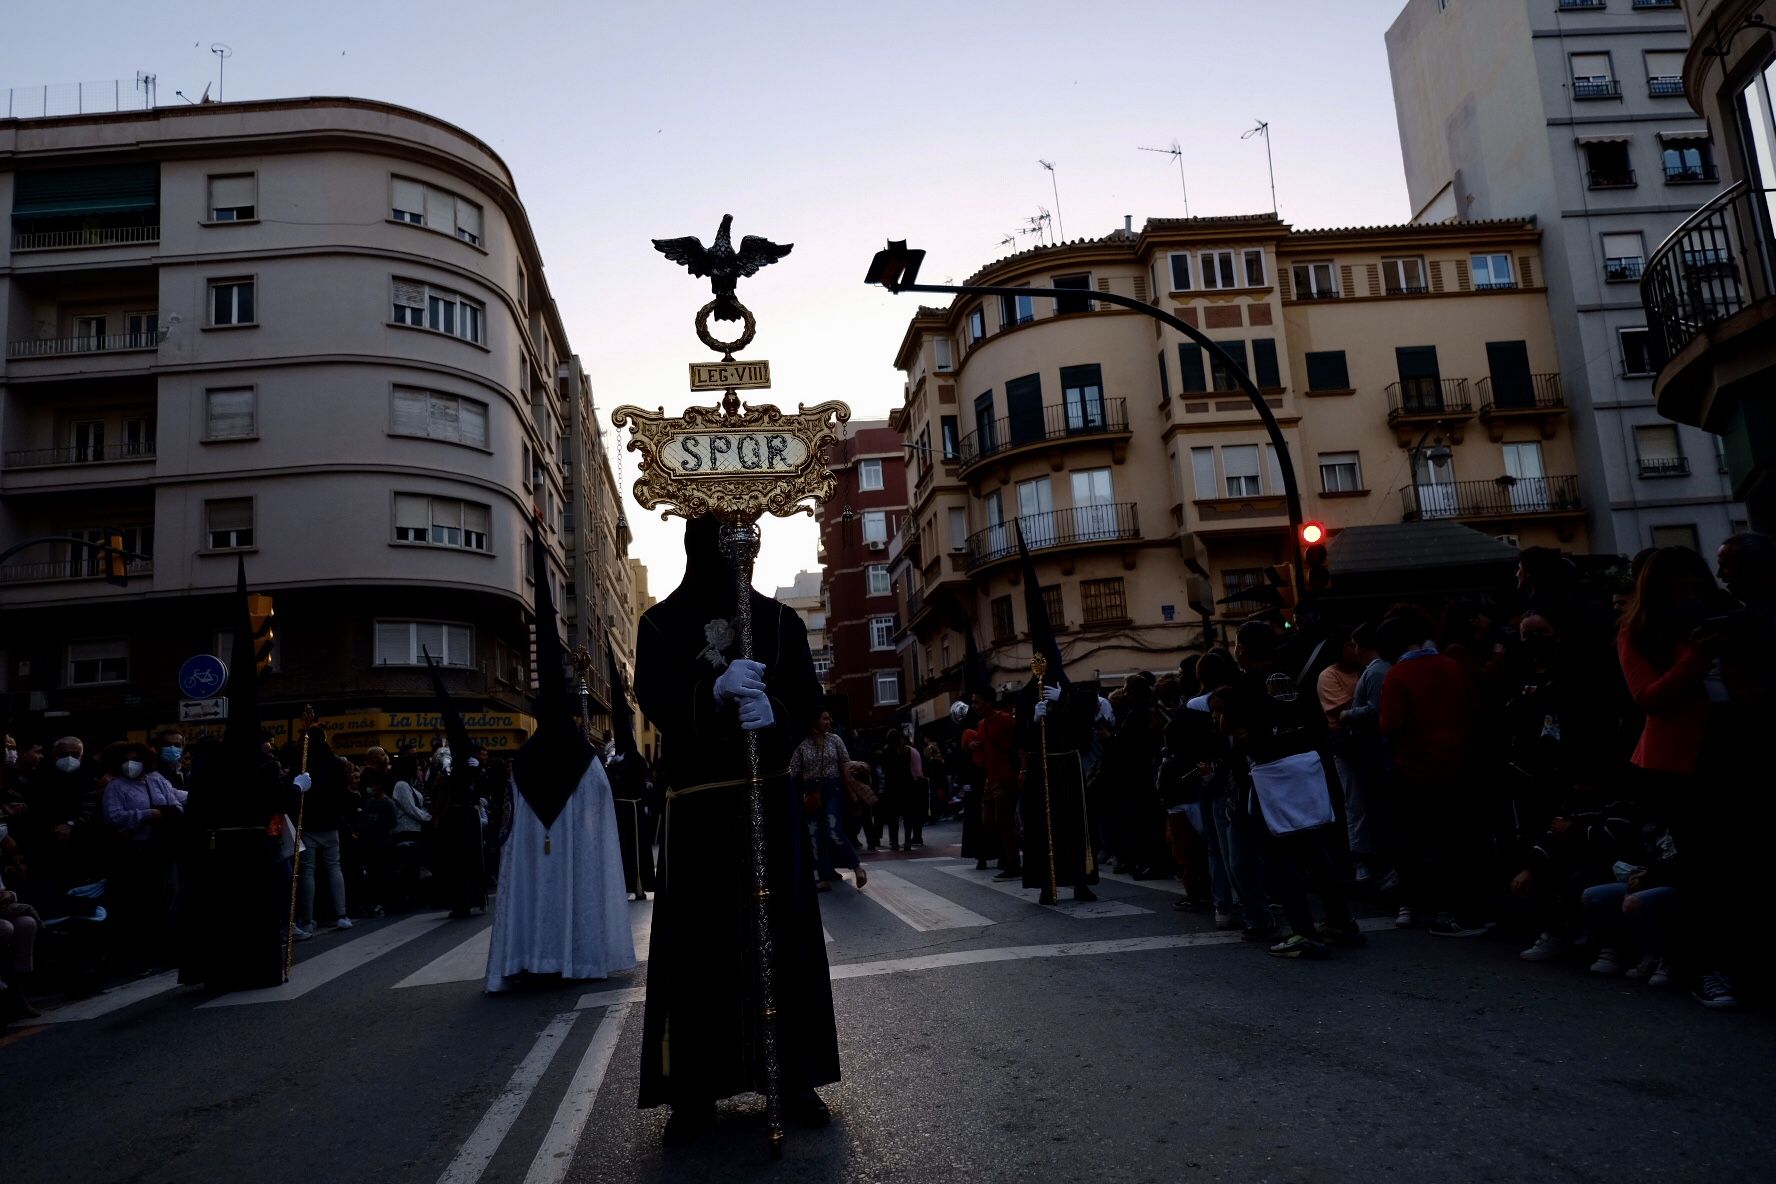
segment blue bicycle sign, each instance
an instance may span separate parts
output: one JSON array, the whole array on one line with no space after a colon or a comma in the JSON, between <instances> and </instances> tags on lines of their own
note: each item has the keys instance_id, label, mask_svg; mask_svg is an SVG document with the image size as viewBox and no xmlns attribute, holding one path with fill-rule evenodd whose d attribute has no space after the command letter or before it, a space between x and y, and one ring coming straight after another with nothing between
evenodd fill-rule
<instances>
[{"instance_id":1,"label":"blue bicycle sign","mask_svg":"<svg viewBox=\"0 0 1776 1184\"><path fill-rule=\"evenodd\" d=\"M177 679L179 690L186 697L192 699L206 699L218 695L226 686L228 675L227 665L215 655L201 654L190 657L180 668Z\"/></svg>"}]
</instances>

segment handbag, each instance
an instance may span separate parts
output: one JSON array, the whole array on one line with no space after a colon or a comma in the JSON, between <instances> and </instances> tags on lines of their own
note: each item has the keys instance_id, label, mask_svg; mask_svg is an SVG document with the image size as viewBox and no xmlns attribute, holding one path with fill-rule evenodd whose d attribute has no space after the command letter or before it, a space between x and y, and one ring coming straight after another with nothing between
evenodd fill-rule
<instances>
[{"instance_id":1,"label":"handbag","mask_svg":"<svg viewBox=\"0 0 1776 1184\"><path fill-rule=\"evenodd\" d=\"M1271 835L1281 836L1331 824L1335 817L1323 761L1318 751L1308 751L1264 763L1250 763L1250 776L1264 822Z\"/></svg>"}]
</instances>

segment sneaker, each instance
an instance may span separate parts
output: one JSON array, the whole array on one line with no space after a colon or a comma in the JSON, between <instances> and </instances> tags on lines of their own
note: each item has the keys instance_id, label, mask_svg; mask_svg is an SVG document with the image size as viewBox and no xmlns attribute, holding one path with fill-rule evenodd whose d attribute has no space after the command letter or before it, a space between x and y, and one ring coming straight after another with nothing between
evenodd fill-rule
<instances>
[{"instance_id":1,"label":"sneaker","mask_svg":"<svg viewBox=\"0 0 1776 1184\"><path fill-rule=\"evenodd\" d=\"M354 923L349 916L340 916L334 923L333 928L348 930L354 927Z\"/></svg>"},{"instance_id":2,"label":"sneaker","mask_svg":"<svg viewBox=\"0 0 1776 1184\"><path fill-rule=\"evenodd\" d=\"M1661 988L1669 985L1674 975L1674 969L1669 959L1661 957L1658 961L1657 967L1646 979L1648 987Z\"/></svg>"},{"instance_id":3,"label":"sneaker","mask_svg":"<svg viewBox=\"0 0 1776 1184\"><path fill-rule=\"evenodd\" d=\"M1412 928L1415 924L1415 917L1413 909L1409 906L1402 906L1397 912L1394 923L1397 928Z\"/></svg>"},{"instance_id":4,"label":"sneaker","mask_svg":"<svg viewBox=\"0 0 1776 1184\"><path fill-rule=\"evenodd\" d=\"M1603 976L1612 976L1620 972L1622 968L1622 960L1618 951L1608 946L1600 949L1596 958L1589 968L1591 973Z\"/></svg>"},{"instance_id":5,"label":"sneaker","mask_svg":"<svg viewBox=\"0 0 1776 1184\"><path fill-rule=\"evenodd\" d=\"M301 942L311 940L315 935L315 930L312 928L306 928L299 925L294 927L294 941Z\"/></svg>"},{"instance_id":6,"label":"sneaker","mask_svg":"<svg viewBox=\"0 0 1776 1184\"><path fill-rule=\"evenodd\" d=\"M1347 928L1342 928L1329 922L1322 922L1315 927L1314 936L1317 941L1324 944L1348 947L1361 947L1366 945L1366 936L1354 922Z\"/></svg>"},{"instance_id":7,"label":"sneaker","mask_svg":"<svg viewBox=\"0 0 1776 1184\"><path fill-rule=\"evenodd\" d=\"M1241 940L1271 944L1277 940L1279 933L1279 927L1273 924L1266 926L1246 926L1241 929Z\"/></svg>"},{"instance_id":8,"label":"sneaker","mask_svg":"<svg viewBox=\"0 0 1776 1184\"><path fill-rule=\"evenodd\" d=\"M1731 1009L1738 1007L1738 1001L1733 993L1730 981L1724 974L1712 973L1703 976L1693 995L1704 1007L1711 1009Z\"/></svg>"},{"instance_id":9,"label":"sneaker","mask_svg":"<svg viewBox=\"0 0 1776 1184\"><path fill-rule=\"evenodd\" d=\"M1626 978L1637 981L1647 979L1656 972L1660 959L1655 955L1648 954L1642 957L1637 964L1626 971Z\"/></svg>"},{"instance_id":10,"label":"sneaker","mask_svg":"<svg viewBox=\"0 0 1776 1184\"><path fill-rule=\"evenodd\" d=\"M1530 962L1542 962L1554 960L1564 954L1568 948L1567 940L1550 932L1542 932L1533 944L1520 952L1520 959Z\"/></svg>"},{"instance_id":11,"label":"sneaker","mask_svg":"<svg viewBox=\"0 0 1776 1184\"><path fill-rule=\"evenodd\" d=\"M1445 913L1439 915L1428 929L1432 934L1438 936L1461 938L1475 937L1487 933L1487 926L1480 924L1470 924L1460 921L1451 914Z\"/></svg>"},{"instance_id":12,"label":"sneaker","mask_svg":"<svg viewBox=\"0 0 1776 1184\"><path fill-rule=\"evenodd\" d=\"M1272 956L1281 958L1323 960L1329 956L1329 951L1324 944L1296 933L1288 938L1269 947L1267 952Z\"/></svg>"}]
</instances>

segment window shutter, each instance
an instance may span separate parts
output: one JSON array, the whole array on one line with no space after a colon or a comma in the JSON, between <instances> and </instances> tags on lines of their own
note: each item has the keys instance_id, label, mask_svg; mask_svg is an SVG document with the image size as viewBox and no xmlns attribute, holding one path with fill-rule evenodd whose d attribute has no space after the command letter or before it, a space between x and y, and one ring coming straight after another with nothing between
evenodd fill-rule
<instances>
[{"instance_id":1,"label":"window shutter","mask_svg":"<svg viewBox=\"0 0 1776 1184\"><path fill-rule=\"evenodd\" d=\"M1247 351L1247 343L1243 340L1230 340L1216 342L1231 356L1241 369L1250 374L1251 372ZM1238 383L1236 378L1234 389L1238 389Z\"/></svg>"},{"instance_id":2,"label":"window shutter","mask_svg":"<svg viewBox=\"0 0 1776 1184\"><path fill-rule=\"evenodd\" d=\"M487 410L484 404L462 399L459 404L459 411L462 442L485 448L488 440L487 427Z\"/></svg>"},{"instance_id":3,"label":"window shutter","mask_svg":"<svg viewBox=\"0 0 1776 1184\"><path fill-rule=\"evenodd\" d=\"M1258 447L1254 445L1226 446L1222 450L1222 461L1225 473L1228 478L1255 477L1259 475Z\"/></svg>"},{"instance_id":4,"label":"window shutter","mask_svg":"<svg viewBox=\"0 0 1776 1184\"><path fill-rule=\"evenodd\" d=\"M425 225L449 233L453 231L455 220L455 198L446 191L424 186L424 203Z\"/></svg>"},{"instance_id":5,"label":"window shutter","mask_svg":"<svg viewBox=\"0 0 1776 1184\"><path fill-rule=\"evenodd\" d=\"M431 522L430 499L423 496L397 494L395 498L395 524L397 528L405 528L425 532L429 531Z\"/></svg>"},{"instance_id":6,"label":"window shutter","mask_svg":"<svg viewBox=\"0 0 1776 1184\"><path fill-rule=\"evenodd\" d=\"M417 663L423 662L428 653L433 659L440 659L444 656L445 626L434 622L413 622L412 627L414 637L411 660Z\"/></svg>"},{"instance_id":7,"label":"window shutter","mask_svg":"<svg viewBox=\"0 0 1776 1184\"><path fill-rule=\"evenodd\" d=\"M228 499L206 502L208 528L212 532L250 529L252 524L252 499Z\"/></svg>"},{"instance_id":8,"label":"window shutter","mask_svg":"<svg viewBox=\"0 0 1776 1184\"><path fill-rule=\"evenodd\" d=\"M1350 388L1346 358L1344 351L1309 352L1305 357L1308 380L1308 389L1313 390L1345 390Z\"/></svg>"},{"instance_id":9,"label":"window shutter","mask_svg":"<svg viewBox=\"0 0 1776 1184\"><path fill-rule=\"evenodd\" d=\"M1640 460L1676 461L1682 458L1676 428L1663 425L1637 426L1636 433L1637 454Z\"/></svg>"},{"instance_id":10,"label":"window shutter","mask_svg":"<svg viewBox=\"0 0 1776 1184\"><path fill-rule=\"evenodd\" d=\"M1282 386L1274 339L1255 339L1251 342L1254 380L1262 388L1273 388Z\"/></svg>"},{"instance_id":11,"label":"window shutter","mask_svg":"<svg viewBox=\"0 0 1776 1184\"><path fill-rule=\"evenodd\" d=\"M207 414L206 437L212 439L248 437L255 433L254 391L250 389L218 390L207 392Z\"/></svg>"},{"instance_id":12,"label":"window shutter","mask_svg":"<svg viewBox=\"0 0 1776 1184\"><path fill-rule=\"evenodd\" d=\"M470 627L459 625L448 625L443 627L446 648L444 660L450 665L459 666L468 666L473 664L472 631Z\"/></svg>"},{"instance_id":13,"label":"window shutter","mask_svg":"<svg viewBox=\"0 0 1776 1184\"><path fill-rule=\"evenodd\" d=\"M413 659L410 623L378 621L375 626L375 663L380 664L410 664Z\"/></svg>"},{"instance_id":14,"label":"window shutter","mask_svg":"<svg viewBox=\"0 0 1776 1184\"><path fill-rule=\"evenodd\" d=\"M1284 489L1278 455L1274 446L1268 443L1264 445L1269 493L1281 493Z\"/></svg>"},{"instance_id":15,"label":"window shutter","mask_svg":"<svg viewBox=\"0 0 1776 1184\"><path fill-rule=\"evenodd\" d=\"M250 174L214 176L209 179L211 209L249 207L254 206L254 176Z\"/></svg>"},{"instance_id":16,"label":"window shutter","mask_svg":"<svg viewBox=\"0 0 1776 1184\"><path fill-rule=\"evenodd\" d=\"M1220 488L1217 481L1214 451L1213 447L1197 447L1191 449L1192 475L1196 499L1209 499L1221 496Z\"/></svg>"},{"instance_id":17,"label":"window shutter","mask_svg":"<svg viewBox=\"0 0 1776 1184\"><path fill-rule=\"evenodd\" d=\"M462 526L463 508L464 503L451 498L431 498L430 503L430 525L454 529L458 529Z\"/></svg>"},{"instance_id":18,"label":"window shutter","mask_svg":"<svg viewBox=\"0 0 1776 1184\"><path fill-rule=\"evenodd\" d=\"M455 221L457 229L469 232L477 241L482 237L482 213L479 205L458 196L455 200Z\"/></svg>"},{"instance_id":19,"label":"window shutter","mask_svg":"<svg viewBox=\"0 0 1776 1184\"><path fill-rule=\"evenodd\" d=\"M428 396L428 422L426 434L432 438L453 441L460 440L460 419L458 411L458 400L453 396L433 393Z\"/></svg>"},{"instance_id":20,"label":"window shutter","mask_svg":"<svg viewBox=\"0 0 1776 1184\"><path fill-rule=\"evenodd\" d=\"M1185 392L1201 392L1207 389L1202 347L1194 343L1181 343L1179 347L1179 373L1180 391Z\"/></svg>"},{"instance_id":21,"label":"window shutter","mask_svg":"<svg viewBox=\"0 0 1776 1184\"><path fill-rule=\"evenodd\" d=\"M397 388L393 393L392 416L392 429L396 434L424 436L427 432L429 397L425 391Z\"/></svg>"},{"instance_id":22,"label":"window shutter","mask_svg":"<svg viewBox=\"0 0 1776 1184\"><path fill-rule=\"evenodd\" d=\"M490 510L489 506L473 503L460 503L463 523L464 528L471 531L477 531L484 534L488 532L490 523Z\"/></svg>"},{"instance_id":23,"label":"window shutter","mask_svg":"<svg viewBox=\"0 0 1776 1184\"><path fill-rule=\"evenodd\" d=\"M394 177L392 188L392 208L417 213L425 213L425 188L420 182L406 178Z\"/></svg>"},{"instance_id":24,"label":"window shutter","mask_svg":"<svg viewBox=\"0 0 1776 1184\"><path fill-rule=\"evenodd\" d=\"M398 306L421 308L425 307L425 284L396 277L393 281L393 303Z\"/></svg>"}]
</instances>

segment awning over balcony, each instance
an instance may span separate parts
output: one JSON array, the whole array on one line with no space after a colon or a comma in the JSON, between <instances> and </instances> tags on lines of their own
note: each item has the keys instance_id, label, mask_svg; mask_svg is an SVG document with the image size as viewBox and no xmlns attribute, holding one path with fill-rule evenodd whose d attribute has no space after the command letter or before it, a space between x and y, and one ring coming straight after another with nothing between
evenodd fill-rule
<instances>
[{"instance_id":1,"label":"awning over balcony","mask_svg":"<svg viewBox=\"0 0 1776 1184\"><path fill-rule=\"evenodd\" d=\"M1576 143L1582 146L1631 142L1633 136L1626 134L1597 134L1576 136Z\"/></svg>"},{"instance_id":2,"label":"awning over balcony","mask_svg":"<svg viewBox=\"0 0 1776 1184\"><path fill-rule=\"evenodd\" d=\"M159 173L156 165L44 170L16 174L13 214L14 219L79 216L153 209L158 205Z\"/></svg>"},{"instance_id":3,"label":"awning over balcony","mask_svg":"<svg viewBox=\"0 0 1776 1184\"><path fill-rule=\"evenodd\" d=\"M1656 133L1657 138L1662 142L1707 140L1711 139L1710 130L1705 126L1700 127L1671 130L1663 130Z\"/></svg>"}]
</instances>

